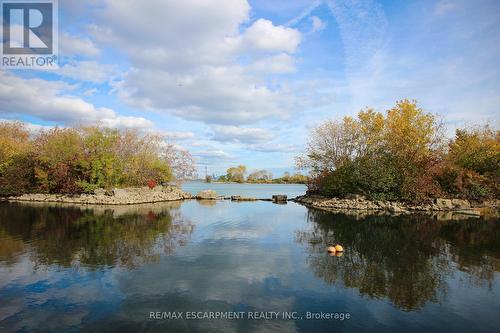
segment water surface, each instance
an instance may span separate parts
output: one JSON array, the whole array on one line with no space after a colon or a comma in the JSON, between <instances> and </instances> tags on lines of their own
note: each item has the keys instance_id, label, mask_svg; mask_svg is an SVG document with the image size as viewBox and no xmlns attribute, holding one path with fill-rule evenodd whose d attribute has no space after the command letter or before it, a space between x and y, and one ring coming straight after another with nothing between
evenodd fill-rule
<instances>
[{"instance_id":1,"label":"water surface","mask_svg":"<svg viewBox=\"0 0 500 333\"><path fill-rule=\"evenodd\" d=\"M429 217L380 217L350 216L311 210L294 203L278 205L267 202L206 202L189 201L182 203L92 208L79 206L36 204L0 204L0 332L58 331L121 332L394 332L500 332L500 229L497 221L472 219L459 221L442 221ZM179 320L150 320L150 311L186 311L297 312L303 319ZM305 320L305 312L341 312L350 314L350 320ZM347 249L343 256L329 256L324 247L339 242Z\"/></svg>"},{"instance_id":2,"label":"water surface","mask_svg":"<svg viewBox=\"0 0 500 333\"><path fill-rule=\"evenodd\" d=\"M282 194L286 195L290 198L294 198L300 195L304 195L306 191L306 186L303 184L254 184L246 183L242 184L236 183L207 183L199 181L191 181L182 183L182 190L190 193L194 195L203 190L213 190L217 192L217 194L226 196L239 195L247 197L252 197L264 199L273 197L271 195Z\"/></svg>"}]
</instances>

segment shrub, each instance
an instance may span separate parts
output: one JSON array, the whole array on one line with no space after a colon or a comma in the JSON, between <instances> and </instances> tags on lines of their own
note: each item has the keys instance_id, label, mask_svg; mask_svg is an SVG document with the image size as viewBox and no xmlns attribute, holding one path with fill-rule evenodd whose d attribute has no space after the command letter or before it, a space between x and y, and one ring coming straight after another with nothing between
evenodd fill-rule
<instances>
[{"instance_id":1,"label":"shrub","mask_svg":"<svg viewBox=\"0 0 500 333\"><path fill-rule=\"evenodd\" d=\"M147 182L147 186L151 189L155 188L157 185L156 181L152 179L151 179Z\"/></svg>"},{"instance_id":2,"label":"shrub","mask_svg":"<svg viewBox=\"0 0 500 333\"><path fill-rule=\"evenodd\" d=\"M386 112L385 116L370 110L360 112L357 118L346 117L341 121L327 121L312 130L306 150L306 154L297 158L298 167L310 168L312 177L308 184L309 192L319 193L328 196L342 197L349 193L363 194L373 199L421 201L437 197L456 197L474 199L499 197L500 161L500 133L487 126L481 129L469 130L457 130L457 134L447 147L444 144L441 125L433 114L425 112L417 106L415 101L403 100L397 102L396 106Z\"/></svg>"},{"instance_id":3,"label":"shrub","mask_svg":"<svg viewBox=\"0 0 500 333\"><path fill-rule=\"evenodd\" d=\"M141 186L152 180L155 184L172 180L172 165L182 165L184 172L194 169L188 165L192 159L187 151L174 156L182 156L182 163L176 158L177 163L172 162L172 154L177 153L176 149L164 150L165 144L158 135L141 134L136 131L123 131L94 127L72 128L56 128L31 135L21 123L0 122L0 196L29 192L56 193L73 193L92 192L98 187L106 188L126 186Z\"/></svg>"}]
</instances>

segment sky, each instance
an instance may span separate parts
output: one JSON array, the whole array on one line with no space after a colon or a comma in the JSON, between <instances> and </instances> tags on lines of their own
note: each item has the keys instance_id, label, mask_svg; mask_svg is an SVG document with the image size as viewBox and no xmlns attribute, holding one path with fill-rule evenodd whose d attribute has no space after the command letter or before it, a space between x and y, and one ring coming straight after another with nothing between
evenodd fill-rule
<instances>
[{"instance_id":1,"label":"sky","mask_svg":"<svg viewBox=\"0 0 500 333\"><path fill-rule=\"evenodd\" d=\"M131 128L164 135L167 141L190 151L196 160L200 174L223 174L228 167L243 164L250 170L266 168L278 176L285 171L295 172L294 157L304 151L310 129L327 119L339 119L346 115L354 115L367 106L383 113L402 98L416 99L423 109L439 115L451 137L455 128L487 123L498 125L500 116L500 1L473 0L407 1L359 0L334 1L330 0L150 0L146 1L110 0L59 0L59 69L50 71L0 69L0 119L25 121L33 128L95 124L115 128Z\"/></svg>"}]
</instances>

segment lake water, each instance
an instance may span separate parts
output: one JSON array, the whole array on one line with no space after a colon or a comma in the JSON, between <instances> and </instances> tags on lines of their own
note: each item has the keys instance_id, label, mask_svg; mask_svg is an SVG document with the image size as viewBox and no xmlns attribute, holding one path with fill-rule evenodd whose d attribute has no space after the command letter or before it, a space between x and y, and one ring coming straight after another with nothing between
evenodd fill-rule
<instances>
[{"instance_id":1,"label":"lake water","mask_svg":"<svg viewBox=\"0 0 500 333\"><path fill-rule=\"evenodd\" d=\"M95 208L66 205L0 203L0 332L68 332L73 331L96 332L444 332L500 332L500 229L497 221L473 219L460 221L441 221L428 217L376 217L350 216L311 210L292 202L280 205L269 202L207 202L187 201L180 203ZM201 312L195 316L210 313L244 313L242 319L187 319L188 313ZM307 319L307 312L343 313L345 319ZM150 312L181 312L183 319L153 319ZM345 249L343 256L330 256L325 250L329 244L341 243ZM263 319L261 312L279 312L279 318ZM294 318L283 319L283 311Z\"/></svg>"},{"instance_id":2,"label":"lake water","mask_svg":"<svg viewBox=\"0 0 500 333\"><path fill-rule=\"evenodd\" d=\"M216 191L218 195L230 196L235 195L239 195L247 197L253 197L261 199L270 199L273 195L280 194L284 194L288 196L288 198L294 198L300 195L304 195L307 189L305 185L301 184L250 184L246 183L242 184L234 183L209 183L194 181L190 182L184 182L181 189L194 195L203 190L212 190Z\"/></svg>"}]
</instances>

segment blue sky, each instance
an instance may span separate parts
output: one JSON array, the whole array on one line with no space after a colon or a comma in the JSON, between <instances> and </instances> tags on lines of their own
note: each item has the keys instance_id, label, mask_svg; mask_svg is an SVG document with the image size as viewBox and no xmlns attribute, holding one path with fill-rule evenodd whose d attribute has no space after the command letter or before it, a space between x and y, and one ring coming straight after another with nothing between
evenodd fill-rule
<instances>
[{"instance_id":1,"label":"blue sky","mask_svg":"<svg viewBox=\"0 0 500 333\"><path fill-rule=\"evenodd\" d=\"M353 0L349 1L195 0L151 0L147 1L101 0L88 1L59 0L59 41L60 67L57 71L0 70L0 119L21 120L31 123L33 127L98 123L104 126L159 132L169 141L189 150L196 158L202 175L207 164L209 172L220 174L231 165L244 164L251 170L265 168L279 175L286 170L294 172L294 157L303 150L309 129L324 120L355 114L366 106L383 112L401 98L417 99L423 108L440 116L452 135L454 128L488 122L498 125L500 98L500 2L479 0L401 1Z\"/></svg>"}]
</instances>

